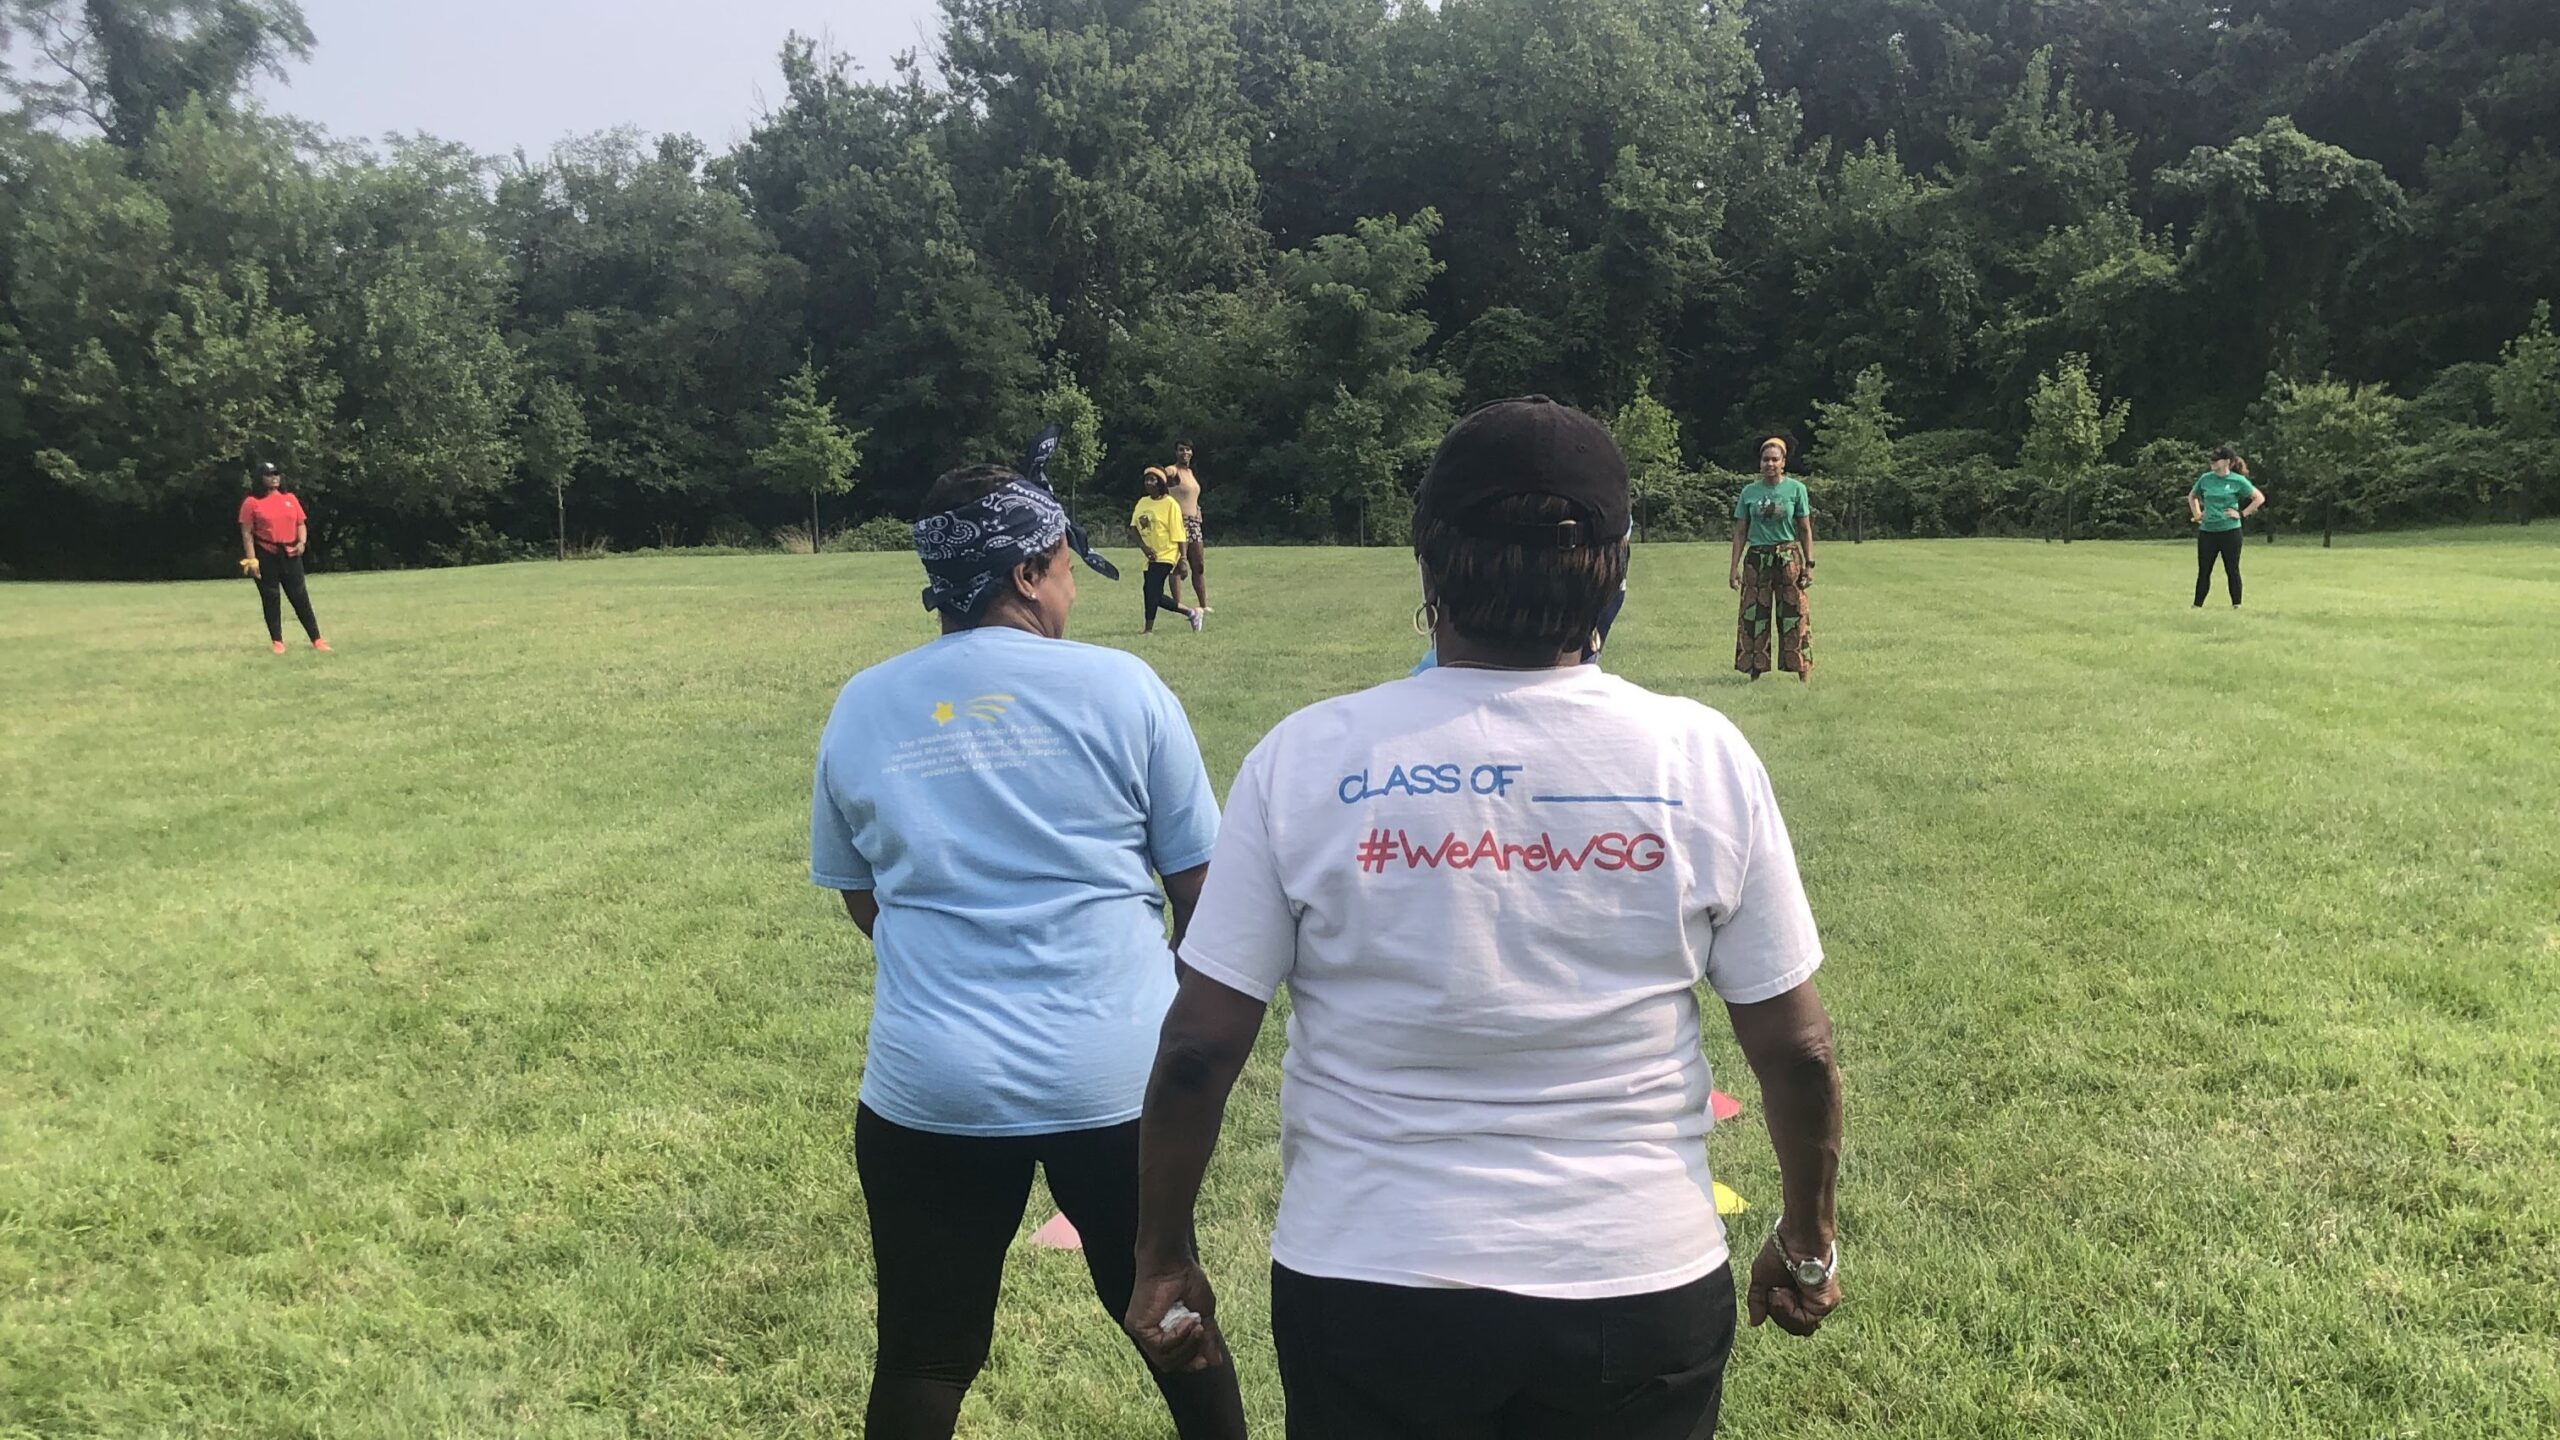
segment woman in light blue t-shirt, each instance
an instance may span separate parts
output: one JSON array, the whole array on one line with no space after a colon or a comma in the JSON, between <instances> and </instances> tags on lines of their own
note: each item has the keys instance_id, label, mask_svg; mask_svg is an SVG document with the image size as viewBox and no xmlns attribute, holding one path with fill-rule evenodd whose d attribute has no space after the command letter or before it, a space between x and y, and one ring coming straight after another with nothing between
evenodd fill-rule
<instances>
[{"instance_id":1,"label":"woman in light blue t-shirt","mask_svg":"<svg viewBox=\"0 0 2560 1440\"><path fill-rule=\"evenodd\" d=\"M1139 1114L1158 1029L1176 988L1164 910L1179 940L1200 892L1219 823L1216 801L1183 709L1142 659L1063 639L1077 587L1071 555L1116 578L1044 485L1006 467L974 467L939 479L914 530L941 636L863 671L846 684L820 741L812 800L811 879L837 892L874 947L877 970L854 1136L877 1282L877 1350L865 1432L876 1440L950 1437L966 1391L990 1351L1002 1272L1037 1170L1079 1234L1096 1294L1114 1319L1127 1309L1134 1282ZM1245 1434L1236 1375L1229 1367L1155 1378L1185 1440Z\"/></svg>"}]
</instances>

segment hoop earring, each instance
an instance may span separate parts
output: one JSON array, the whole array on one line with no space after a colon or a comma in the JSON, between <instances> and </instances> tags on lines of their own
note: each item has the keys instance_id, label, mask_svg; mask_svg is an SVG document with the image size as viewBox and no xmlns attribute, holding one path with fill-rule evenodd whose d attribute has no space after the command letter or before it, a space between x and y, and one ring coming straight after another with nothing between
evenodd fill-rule
<instances>
[{"instance_id":1,"label":"hoop earring","mask_svg":"<svg viewBox=\"0 0 2560 1440\"><path fill-rule=\"evenodd\" d=\"M1425 600L1416 607L1413 618L1413 628L1418 635L1426 639L1435 638L1440 618L1440 608L1435 601Z\"/></svg>"}]
</instances>

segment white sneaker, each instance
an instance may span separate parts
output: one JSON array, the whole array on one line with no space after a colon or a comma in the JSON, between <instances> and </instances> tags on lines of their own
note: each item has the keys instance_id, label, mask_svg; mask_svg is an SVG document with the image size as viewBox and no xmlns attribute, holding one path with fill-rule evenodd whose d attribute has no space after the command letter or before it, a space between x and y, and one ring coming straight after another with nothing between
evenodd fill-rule
<instances>
[{"instance_id":1,"label":"white sneaker","mask_svg":"<svg viewBox=\"0 0 2560 1440\"><path fill-rule=\"evenodd\" d=\"M1195 632L1203 631L1205 619L1205 610L1199 608L1195 608L1186 612L1190 627Z\"/></svg>"}]
</instances>

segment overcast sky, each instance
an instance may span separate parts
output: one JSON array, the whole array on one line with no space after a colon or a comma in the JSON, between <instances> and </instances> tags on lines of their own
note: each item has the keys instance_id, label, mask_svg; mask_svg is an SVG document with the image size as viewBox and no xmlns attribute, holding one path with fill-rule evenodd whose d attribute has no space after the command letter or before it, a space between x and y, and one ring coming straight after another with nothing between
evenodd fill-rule
<instances>
[{"instance_id":1,"label":"overcast sky","mask_svg":"<svg viewBox=\"0 0 2560 1440\"><path fill-rule=\"evenodd\" d=\"M266 86L268 108L319 122L344 139L421 131L499 155L521 146L538 154L563 137L630 123L650 134L684 130L722 151L742 139L763 105L781 98L777 56L788 32L822 35L876 76L899 49L924 48L936 0L438 0L427 4L369 0L300 0L318 43L313 61L295 68L288 84Z\"/></svg>"}]
</instances>

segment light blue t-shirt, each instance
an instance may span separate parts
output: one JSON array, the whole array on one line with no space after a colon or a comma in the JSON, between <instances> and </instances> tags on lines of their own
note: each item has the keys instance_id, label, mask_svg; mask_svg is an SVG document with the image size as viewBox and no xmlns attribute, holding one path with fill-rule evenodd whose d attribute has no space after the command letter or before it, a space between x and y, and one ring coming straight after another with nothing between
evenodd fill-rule
<instances>
[{"instance_id":1,"label":"light blue t-shirt","mask_svg":"<svg viewBox=\"0 0 2560 1440\"><path fill-rule=\"evenodd\" d=\"M877 977L860 1099L884 1118L913 1129L961 1135L1016 1135L1104 1127L1136 1118L1176 980L1155 876L1206 864L1217 838L1218 804L1182 706L1145 662L1124 653L993 626L944 636L856 675L844 688L820 740L812 799L811 878L823 888L875 892Z\"/></svg>"}]
</instances>

